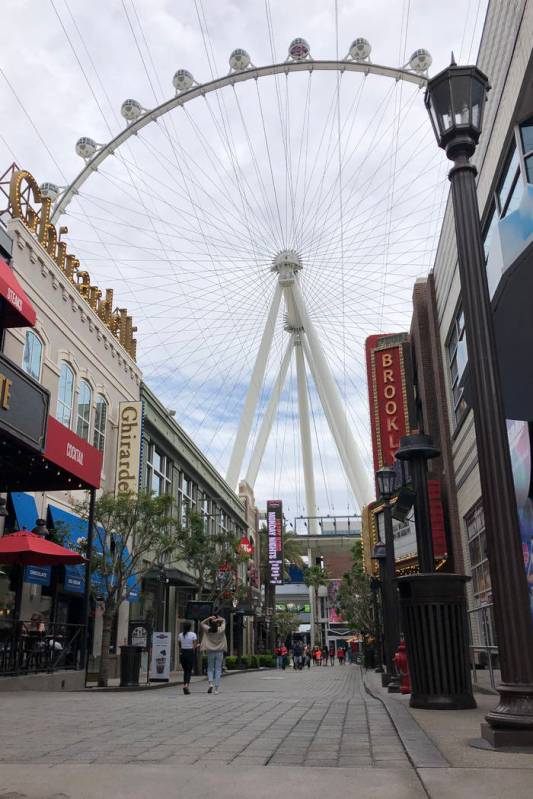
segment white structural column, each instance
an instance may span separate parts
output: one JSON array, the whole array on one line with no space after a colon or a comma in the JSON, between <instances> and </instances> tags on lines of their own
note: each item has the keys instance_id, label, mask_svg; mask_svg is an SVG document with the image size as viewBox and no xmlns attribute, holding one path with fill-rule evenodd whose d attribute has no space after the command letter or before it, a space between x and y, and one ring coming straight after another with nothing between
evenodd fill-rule
<instances>
[{"instance_id":1,"label":"white structural column","mask_svg":"<svg viewBox=\"0 0 533 799\"><path fill-rule=\"evenodd\" d=\"M278 314L282 291L278 283L276 287L258 352L241 417L226 476L226 480L232 489L236 490L247 445L265 373L269 353L272 343L276 321Z\"/></svg>"},{"instance_id":2,"label":"white structural column","mask_svg":"<svg viewBox=\"0 0 533 799\"><path fill-rule=\"evenodd\" d=\"M297 312L303 324L305 335L310 352L309 365L314 371L313 377L333 436L349 481L356 500L361 508L371 500L373 495L367 473L359 453L349 426L346 422L345 412L342 405L335 382L328 365L319 339L307 311L297 278L291 287Z\"/></svg>"},{"instance_id":3,"label":"white structural column","mask_svg":"<svg viewBox=\"0 0 533 799\"><path fill-rule=\"evenodd\" d=\"M306 501L308 516L312 517L316 516L316 496L312 452L312 443L310 425L307 385L304 356L300 339L300 333L296 333L295 350L298 392L299 419ZM318 535L317 518L309 518L309 535Z\"/></svg>"},{"instance_id":4,"label":"white structural column","mask_svg":"<svg viewBox=\"0 0 533 799\"><path fill-rule=\"evenodd\" d=\"M266 446L276 414L279 401L282 392L291 358L294 347L294 336L291 335L283 360L266 409L250 460L246 476L246 482L253 488L255 484Z\"/></svg>"}]
</instances>

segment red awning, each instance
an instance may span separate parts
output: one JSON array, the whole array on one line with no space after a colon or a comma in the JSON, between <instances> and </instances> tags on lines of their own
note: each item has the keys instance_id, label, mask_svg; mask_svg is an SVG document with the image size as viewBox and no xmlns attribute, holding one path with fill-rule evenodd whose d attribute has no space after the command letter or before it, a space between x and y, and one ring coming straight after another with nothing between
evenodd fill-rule
<instances>
[{"instance_id":1,"label":"red awning","mask_svg":"<svg viewBox=\"0 0 533 799\"><path fill-rule=\"evenodd\" d=\"M22 530L0 537L0 564L12 564L42 566L55 565L75 565L85 562L83 556L78 553L58 545L36 534Z\"/></svg>"},{"instance_id":2,"label":"red awning","mask_svg":"<svg viewBox=\"0 0 533 799\"><path fill-rule=\"evenodd\" d=\"M48 420L44 458L50 462L58 466L81 480L90 487L99 488L100 484L102 467L102 453L72 431L49 415Z\"/></svg>"},{"instance_id":3,"label":"red awning","mask_svg":"<svg viewBox=\"0 0 533 799\"><path fill-rule=\"evenodd\" d=\"M4 301L4 306L2 322L4 328L21 327L34 327L36 320L36 312L18 281L9 265L2 259L0 259L0 295Z\"/></svg>"}]
</instances>

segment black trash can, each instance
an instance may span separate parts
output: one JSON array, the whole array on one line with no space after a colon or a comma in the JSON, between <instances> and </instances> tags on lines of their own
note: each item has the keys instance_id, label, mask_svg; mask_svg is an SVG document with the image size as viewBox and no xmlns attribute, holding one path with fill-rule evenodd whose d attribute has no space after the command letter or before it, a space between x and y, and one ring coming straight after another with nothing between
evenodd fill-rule
<instances>
[{"instance_id":1,"label":"black trash can","mask_svg":"<svg viewBox=\"0 0 533 799\"><path fill-rule=\"evenodd\" d=\"M468 624L466 608L465 584L470 578L464 575L432 573L406 576L396 579L399 590L403 630L405 635L412 691L409 705L418 708L448 710L474 708L476 703L473 697L470 668Z\"/></svg>"},{"instance_id":2,"label":"black trash can","mask_svg":"<svg viewBox=\"0 0 533 799\"><path fill-rule=\"evenodd\" d=\"M120 686L125 687L138 686L141 662L142 650L140 647L130 646L122 646L120 660Z\"/></svg>"}]
</instances>

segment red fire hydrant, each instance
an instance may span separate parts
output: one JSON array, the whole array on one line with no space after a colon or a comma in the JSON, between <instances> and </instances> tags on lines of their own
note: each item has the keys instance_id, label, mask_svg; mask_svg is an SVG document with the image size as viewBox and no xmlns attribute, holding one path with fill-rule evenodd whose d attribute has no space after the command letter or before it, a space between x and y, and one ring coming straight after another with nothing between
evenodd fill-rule
<instances>
[{"instance_id":1,"label":"red fire hydrant","mask_svg":"<svg viewBox=\"0 0 533 799\"><path fill-rule=\"evenodd\" d=\"M411 689L406 644L404 639L401 638L398 649L394 656L394 660L397 670L401 677L401 682L400 693L405 694L411 694Z\"/></svg>"}]
</instances>

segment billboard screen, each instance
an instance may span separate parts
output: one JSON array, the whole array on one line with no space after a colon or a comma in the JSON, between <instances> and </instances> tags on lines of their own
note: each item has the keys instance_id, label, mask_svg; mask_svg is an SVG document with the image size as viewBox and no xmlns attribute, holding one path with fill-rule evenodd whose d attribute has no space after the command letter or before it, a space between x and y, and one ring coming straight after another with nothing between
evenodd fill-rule
<instances>
[{"instance_id":1,"label":"billboard screen","mask_svg":"<svg viewBox=\"0 0 533 799\"><path fill-rule=\"evenodd\" d=\"M269 500L267 503L267 523L268 545L268 558L270 569L270 584L279 585L283 584L283 528L282 523L283 519L282 504L281 500Z\"/></svg>"}]
</instances>

